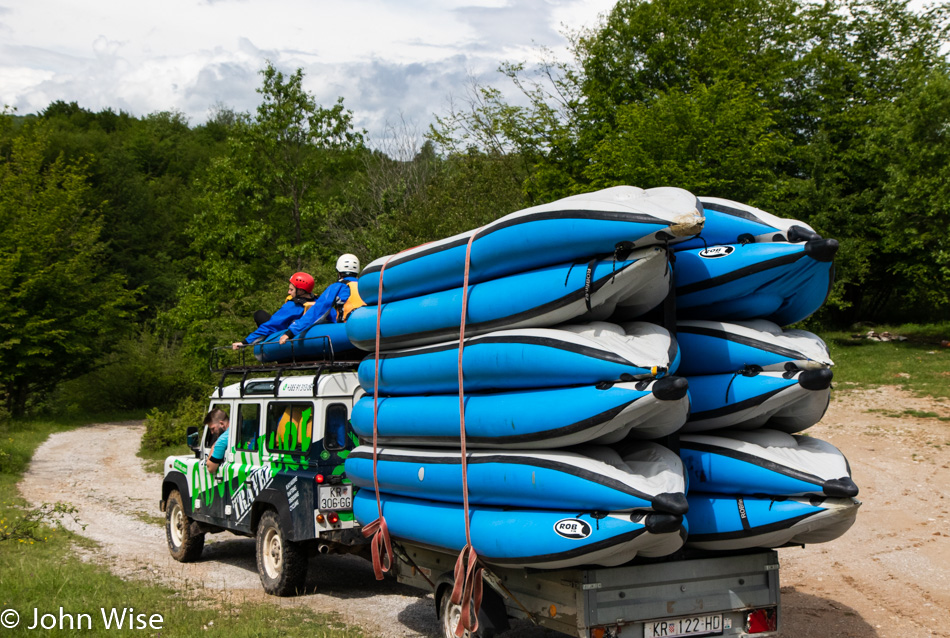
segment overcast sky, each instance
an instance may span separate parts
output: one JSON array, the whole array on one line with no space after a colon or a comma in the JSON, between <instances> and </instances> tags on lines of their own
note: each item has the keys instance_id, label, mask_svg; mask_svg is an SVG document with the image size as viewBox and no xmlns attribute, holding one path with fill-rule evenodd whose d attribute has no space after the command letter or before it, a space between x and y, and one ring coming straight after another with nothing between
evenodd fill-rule
<instances>
[{"instance_id":1,"label":"overcast sky","mask_svg":"<svg viewBox=\"0 0 950 638\"><path fill-rule=\"evenodd\" d=\"M388 125L406 120L423 132L435 113L443 113L449 95L463 96L471 75L489 83L504 84L495 70L502 61L534 60L543 45L566 57L564 30L595 26L599 15L611 9L615 0L241 0L166 0L158 3L127 0L0 0L0 104L16 107L19 115L43 111L53 100L74 101L84 108L124 110L137 116L164 110L181 110L194 125L205 121L211 106L218 102L239 111L253 111L258 103L259 71L268 59L286 73L303 67L306 87L322 105L331 106L339 95L354 113L357 125L379 141Z\"/></svg>"}]
</instances>

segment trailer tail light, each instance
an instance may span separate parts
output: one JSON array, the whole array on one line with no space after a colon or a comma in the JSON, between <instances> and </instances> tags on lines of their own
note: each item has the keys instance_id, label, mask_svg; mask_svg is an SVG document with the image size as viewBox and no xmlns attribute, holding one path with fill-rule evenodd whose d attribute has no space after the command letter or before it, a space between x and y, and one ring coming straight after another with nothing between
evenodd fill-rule
<instances>
[{"instance_id":1,"label":"trailer tail light","mask_svg":"<svg viewBox=\"0 0 950 638\"><path fill-rule=\"evenodd\" d=\"M604 638L606 632L604 627L593 627L590 632L590 638Z\"/></svg>"},{"instance_id":2,"label":"trailer tail light","mask_svg":"<svg viewBox=\"0 0 950 638\"><path fill-rule=\"evenodd\" d=\"M322 484L326 481L324 475L320 474L316 474L314 478L315 482L318 484Z\"/></svg>"},{"instance_id":3,"label":"trailer tail light","mask_svg":"<svg viewBox=\"0 0 950 638\"><path fill-rule=\"evenodd\" d=\"M771 632L777 631L777 616L775 608L767 608L763 609L757 609L747 613L746 628L747 633L752 634Z\"/></svg>"}]
</instances>

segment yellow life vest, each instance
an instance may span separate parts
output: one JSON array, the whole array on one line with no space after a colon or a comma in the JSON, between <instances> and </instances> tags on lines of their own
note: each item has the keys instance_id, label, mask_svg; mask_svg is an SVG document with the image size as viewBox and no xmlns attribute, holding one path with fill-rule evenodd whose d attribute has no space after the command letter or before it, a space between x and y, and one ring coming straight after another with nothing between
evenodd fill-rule
<instances>
[{"instance_id":1,"label":"yellow life vest","mask_svg":"<svg viewBox=\"0 0 950 638\"><path fill-rule=\"evenodd\" d=\"M367 304L360 297L358 290L358 281L346 282L350 290L350 294L349 297L343 305L341 313L338 313L338 321L345 322L352 311Z\"/></svg>"}]
</instances>

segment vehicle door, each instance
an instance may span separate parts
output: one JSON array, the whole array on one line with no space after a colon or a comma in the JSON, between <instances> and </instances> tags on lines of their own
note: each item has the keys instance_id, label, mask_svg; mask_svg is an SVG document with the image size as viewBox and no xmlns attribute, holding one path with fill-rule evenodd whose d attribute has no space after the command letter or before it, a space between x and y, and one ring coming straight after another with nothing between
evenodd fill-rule
<instances>
[{"instance_id":1,"label":"vehicle door","mask_svg":"<svg viewBox=\"0 0 950 638\"><path fill-rule=\"evenodd\" d=\"M231 424L232 436L230 450L222 469L227 485L226 505L225 510L228 517L229 528L247 532L251 532L251 519L249 515L256 496L266 484L270 482L270 469L264 454L264 440L261 429L263 401L257 400L242 400L237 402L237 418Z\"/></svg>"},{"instance_id":2,"label":"vehicle door","mask_svg":"<svg viewBox=\"0 0 950 638\"><path fill-rule=\"evenodd\" d=\"M206 463L217 439L211 432L209 427L205 425L202 433L200 451L200 461L193 464L189 478L191 490L192 508L193 515L196 519L220 525L225 522L225 497L226 487L224 480L223 464L216 473L211 473L208 469ZM218 401L211 404L210 410L221 409L231 418L233 406L231 401Z\"/></svg>"},{"instance_id":3,"label":"vehicle door","mask_svg":"<svg viewBox=\"0 0 950 638\"><path fill-rule=\"evenodd\" d=\"M276 500L278 509L284 508L288 515L287 523L290 527L292 537L296 539L314 538L314 531L315 467L309 456L314 452L314 400L289 398L271 400L266 407L264 438L267 457L271 470L272 480L268 488L268 497Z\"/></svg>"}]
</instances>

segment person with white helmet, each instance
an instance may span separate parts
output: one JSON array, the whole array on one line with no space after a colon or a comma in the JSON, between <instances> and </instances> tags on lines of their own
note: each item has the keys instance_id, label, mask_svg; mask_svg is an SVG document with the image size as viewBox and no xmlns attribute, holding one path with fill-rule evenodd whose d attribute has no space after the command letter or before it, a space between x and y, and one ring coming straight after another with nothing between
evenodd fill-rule
<instances>
[{"instance_id":1,"label":"person with white helmet","mask_svg":"<svg viewBox=\"0 0 950 638\"><path fill-rule=\"evenodd\" d=\"M278 343L283 344L296 337L315 324L324 323L342 323L347 319L350 312L357 307L364 305L357 291L357 279L360 268L359 258L352 254L342 254L336 262L336 269L339 277L338 281L328 286L316 300L311 310L292 323L281 337Z\"/></svg>"},{"instance_id":2,"label":"person with white helmet","mask_svg":"<svg viewBox=\"0 0 950 638\"><path fill-rule=\"evenodd\" d=\"M242 341L232 343L232 349L236 349L253 343L271 334L285 329L296 320L305 315L314 304L313 290L315 283L312 276L304 272L296 272L289 278L289 286L285 303L272 316L261 310L255 312L254 317L258 327Z\"/></svg>"}]
</instances>

